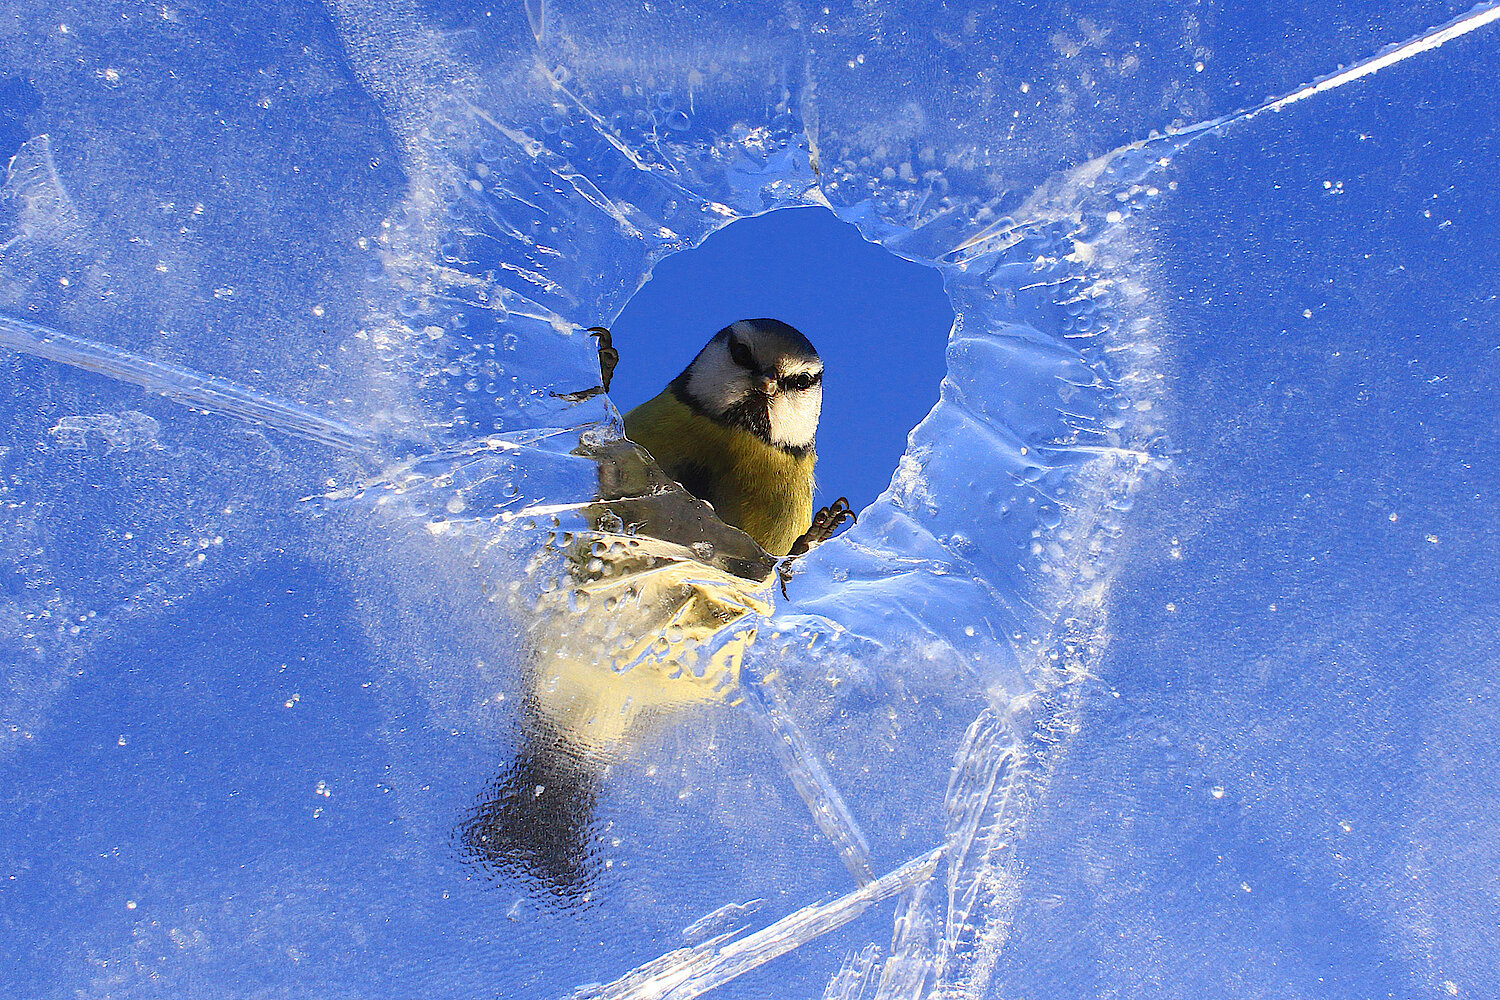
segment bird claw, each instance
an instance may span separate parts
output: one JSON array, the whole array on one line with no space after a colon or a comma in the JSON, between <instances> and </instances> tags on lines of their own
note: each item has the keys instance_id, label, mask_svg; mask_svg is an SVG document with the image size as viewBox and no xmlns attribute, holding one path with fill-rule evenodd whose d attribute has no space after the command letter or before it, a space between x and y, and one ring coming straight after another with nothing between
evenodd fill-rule
<instances>
[{"instance_id":1,"label":"bird claw","mask_svg":"<svg viewBox=\"0 0 1500 1000\"><path fill-rule=\"evenodd\" d=\"M619 361L619 353L613 346L611 333L606 327L589 327L587 331L599 341L598 354L601 378L601 384L592 388L568 393L552 393L553 397L572 402L580 402L609 391L613 375Z\"/></svg>"},{"instance_id":2,"label":"bird claw","mask_svg":"<svg viewBox=\"0 0 1500 1000\"><path fill-rule=\"evenodd\" d=\"M602 390L607 393L610 387L613 375L620 359L618 350L613 347L611 332L606 327L590 327L587 331L599 341L598 353L601 373Z\"/></svg>"},{"instance_id":3,"label":"bird claw","mask_svg":"<svg viewBox=\"0 0 1500 1000\"><path fill-rule=\"evenodd\" d=\"M824 507L814 514L809 529L794 541L787 555L778 566L778 574L784 598L788 598L787 585L793 574L792 567L795 560L806 553L813 547L829 539L846 520L857 523L857 518L846 497L841 497L832 504Z\"/></svg>"}]
</instances>

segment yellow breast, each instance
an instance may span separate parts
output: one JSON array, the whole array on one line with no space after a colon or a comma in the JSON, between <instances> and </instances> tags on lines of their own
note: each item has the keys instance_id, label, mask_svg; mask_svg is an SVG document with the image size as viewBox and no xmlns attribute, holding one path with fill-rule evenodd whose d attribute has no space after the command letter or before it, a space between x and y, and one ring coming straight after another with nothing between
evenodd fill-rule
<instances>
[{"instance_id":1,"label":"yellow breast","mask_svg":"<svg viewBox=\"0 0 1500 1000\"><path fill-rule=\"evenodd\" d=\"M692 493L711 504L720 519L746 532L770 555L785 555L794 541L808 529L812 515L814 452L796 456L771 446L743 429L727 427L691 410L668 389L625 414L626 436L649 451L659 466Z\"/></svg>"}]
</instances>

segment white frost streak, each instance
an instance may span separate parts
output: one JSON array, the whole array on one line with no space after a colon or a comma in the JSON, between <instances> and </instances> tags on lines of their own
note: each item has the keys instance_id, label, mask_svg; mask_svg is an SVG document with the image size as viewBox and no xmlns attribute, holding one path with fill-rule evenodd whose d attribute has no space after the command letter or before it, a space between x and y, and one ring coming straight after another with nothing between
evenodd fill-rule
<instances>
[{"instance_id":1,"label":"white frost streak","mask_svg":"<svg viewBox=\"0 0 1500 1000\"><path fill-rule=\"evenodd\" d=\"M1120 156L1156 142L1187 139L1177 150L1205 135L1218 134L1227 126L1249 121L1269 111L1278 111L1312 96L1331 91L1423 53L1436 49L1450 41L1500 19L1500 2L1469 13L1388 50L1261 105L1177 129L1168 136L1133 141L1048 179L1034 191L1015 213L970 236L944 255L960 266L965 260L1001 251L1020 241L1027 229L1040 222L1069 217L1075 210L1072 198L1079 189L1088 187Z\"/></svg>"},{"instance_id":2,"label":"white frost streak","mask_svg":"<svg viewBox=\"0 0 1500 1000\"><path fill-rule=\"evenodd\" d=\"M571 1000L691 1000L759 966L855 919L868 907L930 880L945 850L938 847L853 892L829 902L805 907L738 941L727 942L729 935L720 936L694 948L677 950L647 964L606 985L586 987L574 993Z\"/></svg>"},{"instance_id":3,"label":"white frost streak","mask_svg":"<svg viewBox=\"0 0 1500 1000\"><path fill-rule=\"evenodd\" d=\"M1454 39L1500 19L1500 5L1492 5L1471 12L1407 42L1250 111L1238 117L1247 119L1267 110L1277 110L1316 94L1332 90L1398 63L1418 54L1433 50Z\"/></svg>"},{"instance_id":4,"label":"white frost streak","mask_svg":"<svg viewBox=\"0 0 1500 1000\"><path fill-rule=\"evenodd\" d=\"M366 431L260 393L225 379L144 358L111 346L79 338L10 317L0 316L0 347L41 358L134 385L187 406L259 424L347 452L365 454L375 451L375 437Z\"/></svg>"},{"instance_id":5,"label":"white frost streak","mask_svg":"<svg viewBox=\"0 0 1500 1000\"><path fill-rule=\"evenodd\" d=\"M825 991L823 1000L861 1000L871 984L878 976L879 948L873 944L868 944L859 952L846 957L838 973L833 977Z\"/></svg>"},{"instance_id":6,"label":"white frost streak","mask_svg":"<svg viewBox=\"0 0 1500 1000\"><path fill-rule=\"evenodd\" d=\"M638 238L644 238L620 207L577 170L555 166L549 166L553 174L568 184L587 202L612 219L631 235ZM464 104L472 114L498 131L535 161L547 150L542 143L518 130L508 127L469 101ZM611 143L624 151L638 169L650 170L632 154L616 141ZM611 137L601 122L595 122L606 139ZM582 108L586 113L597 119L587 108Z\"/></svg>"},{"instance_id":7,"label":"white frost streak","mask_svg":"<svg viewBox=\"0 0 1500 1000\"><path fill-rule=\"evenodd\" d=\"M806 804L818 828L836 849L850 874L860 886L866 886L875 880L867 839L832 779L821 765L818 755L785 707L785 696L777 684L763 682L747 686L747 694L760 708L760 715L774 733L772 744L785 772Z\"/></svg>"},{"instance_id":8,"label":"white frost streak","mask_svg":"<svg viewBox=\"0 0 1500 1000\"><path fill-rule=\"evenodd\" d=\"M1005 728L992 711L987 710L971 725L959 754L946 796L945 807L949 817L948 843L951 859L948 876L949 903L943 944L950 947L958 941L963 927L967 926L980 893L978 872L983 866L983 858L970 858L982 823L988 813L1006 814L1004 799L998 805L992 802L997 785L1002 787L1007 798L1011 789L1006 779L1021 756L1017 747L1008 745ZM979 854L987 852L983 846Z\"/></svg>"}]
</instances>

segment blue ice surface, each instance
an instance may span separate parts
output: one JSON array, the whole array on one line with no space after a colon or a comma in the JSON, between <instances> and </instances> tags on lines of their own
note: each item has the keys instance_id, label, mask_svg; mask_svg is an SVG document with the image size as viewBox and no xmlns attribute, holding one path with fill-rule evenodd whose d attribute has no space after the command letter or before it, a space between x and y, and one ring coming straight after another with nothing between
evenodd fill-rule
<instances>
[{"instance_id":1,"label":"blue ice surface","mask_svg":"<svg viewBox=\"0 0 1500 1000\"><path fill-rule=\"evenodd\" d=\"M348 3L226 10L207 4L8 5L0 133L10 165L0 199L1 490L0 983L17 996L991 997L1496 996L1500 884L1495 395L1497 376L1495 10L1447 2L1288 10L1028 7ZM528 663L569 623L544 616L549 552L602 529L581 512L603 482L589 451L619 426L606 399L564 400L596 374L584 327L616 317L655 265L739 217L820 205L896 254L937 267L955 314L939 398L859 526L810 555L747 649L738 697L668 713L595 769L572 773L528 740ZM476 853L476 819L539 776L570 794L548 828L561 855Z\"/></svg>"}]
</instances>

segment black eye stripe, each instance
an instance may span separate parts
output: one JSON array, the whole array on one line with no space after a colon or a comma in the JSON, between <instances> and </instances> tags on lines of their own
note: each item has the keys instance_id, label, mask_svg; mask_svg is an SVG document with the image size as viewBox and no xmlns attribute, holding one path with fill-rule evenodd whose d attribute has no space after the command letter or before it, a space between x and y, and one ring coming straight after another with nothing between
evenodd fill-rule
<instances>
[{"instance_id":1,"label":"black eye stripe","mask_svg":"<svg viewBox=\"0 0 1500 1000\"><path fill-rule=\"evenodd\" d=\"M779 386L785 389L798 390L805 390L821 382L822 372L800 373L788 376L783 376L778 379Z\"/></svg>"},{"instance_id":2,"label":"black eye stripe","mask_svg":"<svg viewBox=\"0 0 1500 1000\"><path fill-rule=\"evenodd\" d=\"M753 367L753 359L747 345L740 341L731 339L729 343L729 351L732 361L737 365L748 369Z\"/></svg>"}]
</instances>

